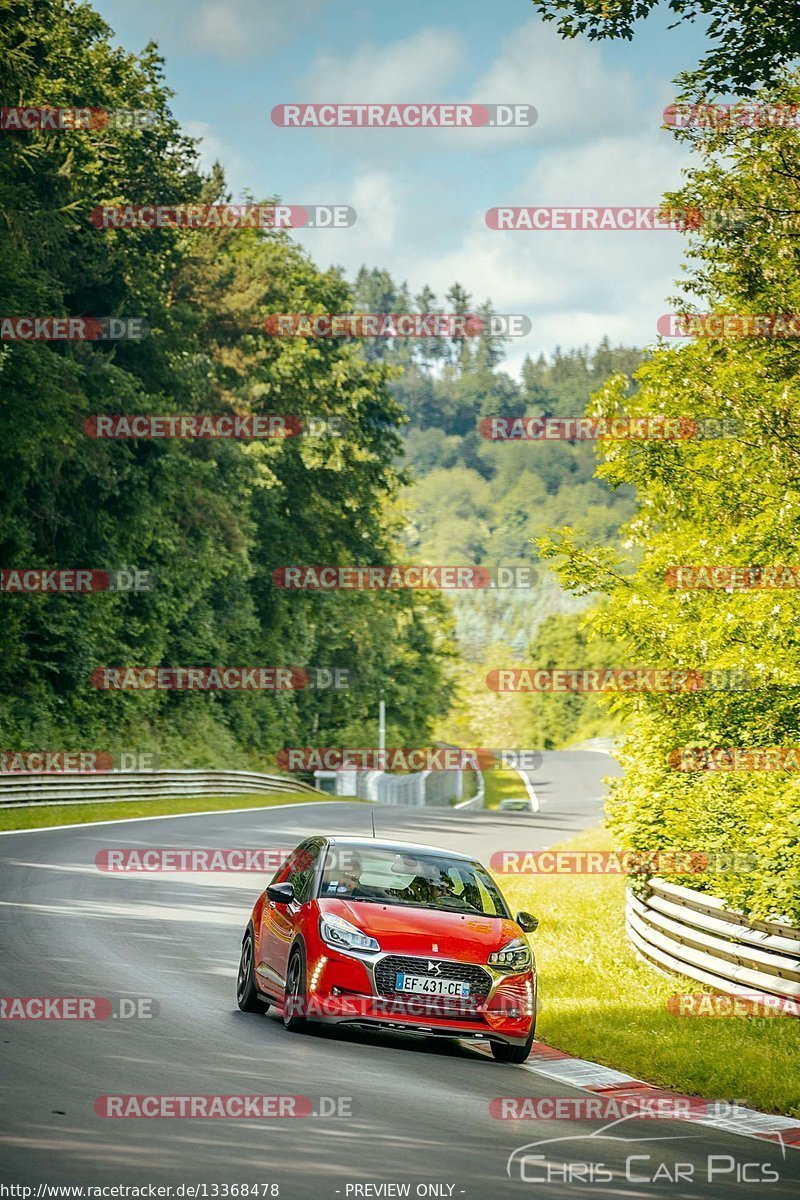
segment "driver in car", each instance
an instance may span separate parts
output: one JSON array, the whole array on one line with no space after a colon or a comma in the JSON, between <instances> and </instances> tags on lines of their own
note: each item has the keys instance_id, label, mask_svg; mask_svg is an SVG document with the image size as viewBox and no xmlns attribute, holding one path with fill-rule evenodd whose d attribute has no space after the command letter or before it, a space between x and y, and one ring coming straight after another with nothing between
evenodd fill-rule
<instances>
[{"instance_id":1,"label":"driver in car","mask_svg":"<svg viewBox=\"0 0 800 1200\"><path fill-rule=\"evenodd\" d=\"M385 898L387 894L383 889L361 883L361 877L364 869L363 861L358 853L349 851L338 872L338 879L327 884L327 893L346 897L353 900L366 899L378 899Z\"/></svg>"},{"instance_id":2,"label":"driver in car","mask_svg":"<svg viewBox=\"0 0 800 1200\"><path fill-rule=\"evenodd\" d=\"M449 876L440 872L435 867L429 867L425 864L420 864L419 872L409 884L406 890L408 897L416 903L427 904L435 904L438 900L446 898L455 898L455 893L453 883Z\"/></svg>"}]
</instances>

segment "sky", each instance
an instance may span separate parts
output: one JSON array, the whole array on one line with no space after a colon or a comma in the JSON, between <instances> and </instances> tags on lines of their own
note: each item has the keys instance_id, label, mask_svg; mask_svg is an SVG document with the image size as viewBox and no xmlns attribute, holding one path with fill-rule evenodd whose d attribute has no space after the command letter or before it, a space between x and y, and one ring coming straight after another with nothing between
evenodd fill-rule
<instances>
[{"instance_id":1,"label":"sky","mask_svg":"<svg viewBox=\"0 0 800 1200\"><path fill-rule=\"evenodd\" d=\"M685 237L676 231L494 231L485 224L485 210L498 205L652 205L678 183L691 153L661 127L661 112L674 98L674 75L696 64L704 48L703 32L693 25L671 30L666 10L638 23L633 42L563 41L526 0L471 0L435 5L419 0L354 4L347 0L170 0L93 0L123 46L134 53L155 40L166 61L166 79L175 92L173 110L186 132L201 138L202 163L222 162L234 198L280 196L287 204L349 204L358 215L352 228L297 231L293 234L321 267L340 265L351 278L362 264L385 268L415 294L428 283L440 301L455 280L479 303L490 299L495 311L529 316L532 331L508 346L505 368L516 375L525 356L597 342L606 334L614 344L650 345L679 273ZM527 103L536 106L538 121L528 129L293 129L273 126L270 113L275 104L322 101Z\"/></svg>"}]
</instances>

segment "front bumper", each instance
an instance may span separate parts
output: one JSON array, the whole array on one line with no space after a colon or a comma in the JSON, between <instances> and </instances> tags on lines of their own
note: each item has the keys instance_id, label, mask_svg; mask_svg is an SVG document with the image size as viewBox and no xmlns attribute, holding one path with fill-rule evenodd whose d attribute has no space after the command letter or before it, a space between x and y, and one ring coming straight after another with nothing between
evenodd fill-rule
<instances>
[{"instance_id":1,"label":"front bumper","mask_svg":"<svg viewBox=\"0 0 800 1200\"><path fill-rule=\"evenodd\" d=\"M410 994L381 995L376 984L375 962L329 950L309 964L305 1014L310 1021L390 1030L423 1035L475 1040L497 1040L513 1045L523 1045L530 1035L535 1019L536 995L535 972L529 971L509 976L486 968L492 982L487 995L471 1001Z\"/></svg>"}]
</instances>

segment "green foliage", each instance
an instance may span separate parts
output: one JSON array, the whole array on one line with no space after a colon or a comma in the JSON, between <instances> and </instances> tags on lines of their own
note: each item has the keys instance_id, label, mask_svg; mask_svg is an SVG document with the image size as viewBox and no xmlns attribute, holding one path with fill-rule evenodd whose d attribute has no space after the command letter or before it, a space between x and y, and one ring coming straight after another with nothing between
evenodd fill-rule
<instances>
[{"instance_id":1,"label":"green foliage","mask_svg":"<svg viewBox=\"0 0 800 1200\"><path fill-rule=\"evenodd\" d=\"M584 539L614 544L620 524L634 514L632 488L612 487L595 477L596 455L590 442L490 442L479 436L478 425L486 415L580 416L594 391L614 373L634 371L644 359L640 351L603 342L592 352L585 348L525 360L519 384L501 370L502 344L482 336L461 345L435 338L418 344L401 338L367 351L367 357L400 369L390 383L391 392L409 416L404 442L405 461L416 481L398 513L408 558L430 564L519 564L531 568L531 543L562 523L576 524ZM461 661L447 674L451 709L436 725L437 736L456 743L516 746L561 745L611 730L615 723L584 698L552 705L553 721L543 717L547 707L529 696L488 694L484 680L489 669L529 661L528 648L543 619L565 613L565 622L556 625L564 637L585 604L560 589L550 569L535 560L533 588L451 593L446 601L454 616L456 642ZM361 268L354 286L354 296L361 311L469 311L470 297L455 283L441 306L428 286L411 302L406 285L397 285L386 272ZM567 649L578 666L585 644L576 629ZM479 312L491 312L488 301Z\"/></svg>"},{"instance_id":2,"label":"green foliage","mask_svg":"<svg viewBox=\"0 0 800 1200\"><path fill-rule=\"evenodd\" d=\"M510 768L501 767L498 765L483 772L484 788L484 809L498 809L502 800L523 798L527 795L524 784L518 772Z\"/></svg>"},{"instance_id":3,"label":"green foliage","mask_svg":"<svg viewBox=\"0 0 800 1200\"><path fill-rule=\"evenodd\" d=\"M85 4L23 0L9 5L0 29L0 57L8 64L3 101L104 108L143 108L159 114L155 130L5 134L0 140L0 312L7 314L142 316L153 331L143 342L5 343L0 347L0 563L5 567L114 568L132 564L155 572L159 586L147 594L0 596L0 728L7 746L146 746L189 765L253 760L285 745L363 738L384 692L391 731L424 742L434 716L446 708L440 668L448 652L448 622L440 599L408 594L317 595L280 592L272 584L273 567L288 563L380 563L397 560L395 502L404 481L396 467L403 410L388 391L388 369L350 344L267 338L263 318L275 311L345 311L353 302L338 272L320 272L284 233L261 231L96 230L87 219L91 207L105 203L216 203L229 199L221 169L200 175L193 141L182 136L171 113L161 60L152 46L139 57L111 47L107 25ZM88 682L95 667L126 665L334 665L350 672L349 691L278 693L98 693ZM222 441L93 441L84 435L82 424L91 413L287 413L342 418L344 435L254 443Z\"/></svg>"},{"instance_id":4,"label":"green foliage","mask_svg":"<svg viewBox=\"0 0 800 1200\"><path fill-rule=\"evenodd\" d=\"M439 372L414 362L389 386L410 417L404 441L405 460L416 479L406 506L405 544L415 560L430 563L531 564L531 543L562 523L575 524L586 539L613 544L620 525L633 514L633 491L627 486L613 488L595 477L596 455L591 442L493 442L483 439L477 431L482 417L494 415L580 416L594 391L615 372L632 371L644 360L640 350L612 346L604 339L594 352L580 349L525 360L519 384L494 366L488 371L463 354L460 364ZM480 661L490 644L502 642L522 656L541 619L550 613L573 612L579 607L554 585L551 573L537 562L538 585L531 591L452 595L459 648L469 661ZM393 349L399 360L408 350L400 343ZM433 306L436 297L427 288L423 296ZM391 286L394 296L404 290Z\"/></svg>"},{"instance_id":5,"label":"green foliage","mask_svg":"<svg viewBox=\"0 0 800 1200\"><path fill-rule=\"evenodd\" d=\"M706 93L751 95L757 87L773 84L780 79L782 71L796 60L800 43L800 11L779 0L668 0L666 8L678 18L673 24L703 22L711 45L694 71L683 73L677 78L685 93ZM569 39L585 33L591 40L614 38L633 39L635 22L645 18L660 5L660 0L533 0L534 6L547 21L558 20L558 32Z\"/></svg>"},{"instance_id":6,"label":"green foliage","mask_svg":"<svg viewBox=\"0 0 800 1200\"><path fill-rule=\"evenodd\" d=\"M637 515L623 532L632 559L624 570L603 550L584 549L571 537L540 545L540 552L553 559L565 554L558 572L565 587L602 591L608 599L591 617L593 631L616 642L619 665L737 671L746 682L740 690L623 694L614 703L630 731L622 757L627 773L613 784L609 809L612 827L628 846L643 848L715 849L757 853L758 871L675 879L706 888L760 918L777 912L800 924L800 784L790 773L686 772L671 768L667 756L682 746L760 747L797 745L800 740L800 631L795 594L772 590L680 592L665 586L665 571L680 565L770 565L797 562L800 509L800 425L797 388L800 351L796 338L699 338L680 349L662 348L637 373L639 388L631 401L620 378L614 378L595 397L593 413L608 417L621 412L724 418L736 423L738 436L667 443L622 441L604 443L600 474L612 485L633 485L638 495ZM668 202L739 214L738 224L701 229L691 250L684 290L709 312L751 314L800 312L800 247L789 222L800 208L800 150L794 131L778 129L715 131L698 147L704 158ZM797 104L800 88L794 83L766 100Z\"/></svg>"},{"instance_id":7,"label":"green foliage","mask_svg":"<svg viewBox=\"0 0 800 1200\"><path fill-rule=\"evenodd\" d=\"M669 999L677 992L696 993L707 990L695 980L654 970L632 947L625 934L625 877L617 874L499 875L498 882L513 910L526 909L540 917L541 925L531 940L541 980L541 1010L537 1033L547 1044L579 1057L608 1065L649 1083L685 1094L748 1105L760 1110L800 1117L800 1023L791 1017L704 1019L674 1016L669 1010ZM619 848L604 829L595 827L551 848L555 851L591 852Z\"/></svg>"},{"instance_id":8,"label":"green foliage","mask_svg":"<svg viewBox=\"0 0 800 1200\"><path fill-rule=\"evenodd\" d=\"M556 749L575 742L612 734L616 731L616 723L597 694L577 692L554 693L526 696L528 716L525 745L543 749ZM605 638L589 638L582 621L574 615L555 614L542 622L527 652L526 663L543 670L604 668L614 663L614 644Z\"/></svg>"}]
</instances>

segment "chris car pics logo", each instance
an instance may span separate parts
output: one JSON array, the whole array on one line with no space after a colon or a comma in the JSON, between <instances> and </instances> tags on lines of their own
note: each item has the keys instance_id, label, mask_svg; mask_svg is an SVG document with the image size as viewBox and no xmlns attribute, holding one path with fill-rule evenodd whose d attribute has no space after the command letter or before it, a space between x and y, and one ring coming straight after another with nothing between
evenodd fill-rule
<instances>
[{"instance_id":1,"label":"chris car pics logo","mask_svg":"<svg viewBox=\"0 0 800 1200\"><path fill-rule=\"evenodd\" d=\"M703 1184L718 1184L723 1195L725 1185L740 1184L755 1186L780 1182L779 1164L785 1157L785 1147L779 1134L776 1142L760 1151L745 1138L744 1147L731 1152L727 1141L704 1154L699 1152L713 1143L713 1132L708 1129L692 1133L656 1135L637 1138L625 1126L634 1116L627 1116L603 1126L588 1135L584 1133L535 1141L515 1149L507 1160L506 1171L509 1178L531 1185L551 1184L559 1188L569 1185L595 1186L607 1189L609 1185L624 1188L626 1196L632 1186L641 1189L649 1185L674 1185L682 1189L681 1195L693 1194L688 1189ZM691 1141L703 1143L690 1154L676 1144Z\"/></svg>"}]
</instances>

